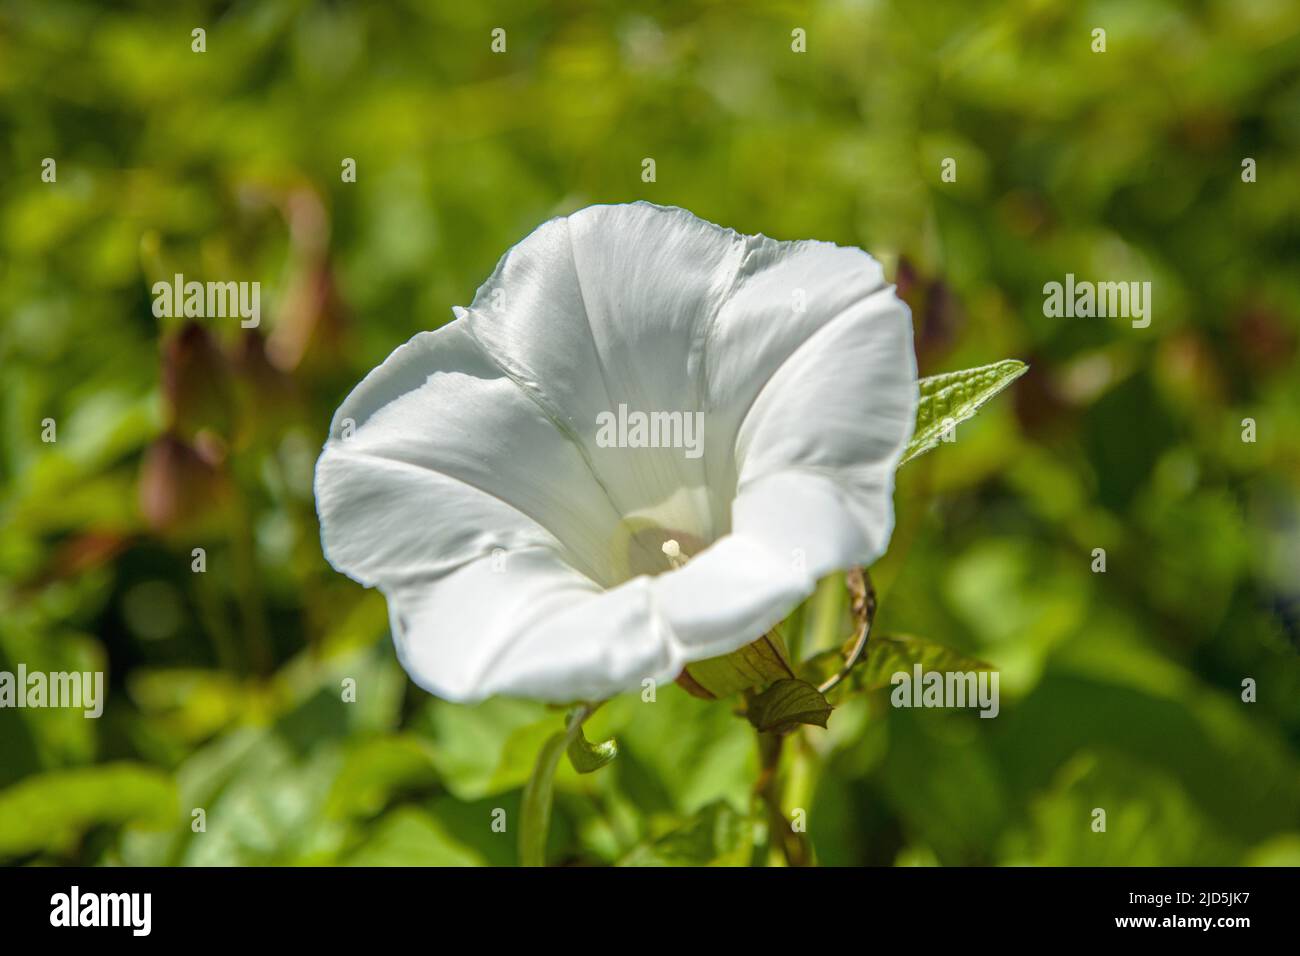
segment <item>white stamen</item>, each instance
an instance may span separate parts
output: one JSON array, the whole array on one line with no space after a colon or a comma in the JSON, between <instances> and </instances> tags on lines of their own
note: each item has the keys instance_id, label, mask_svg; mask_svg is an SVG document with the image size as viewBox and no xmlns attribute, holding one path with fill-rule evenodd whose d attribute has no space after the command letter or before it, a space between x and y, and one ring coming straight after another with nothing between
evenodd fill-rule
<instances>
[{"instance_id":1,"label":"white stamen","mask_svg":"<svg viewBox=\"0 0 1300 956\"><path fill-rule=\"evenodd\" d=\"M670 565L674 570L683 567L688 558L682 554L679 543L674 539L668 539L661 546L661 550L667 558Z\"/></svg>"}]
</instances>

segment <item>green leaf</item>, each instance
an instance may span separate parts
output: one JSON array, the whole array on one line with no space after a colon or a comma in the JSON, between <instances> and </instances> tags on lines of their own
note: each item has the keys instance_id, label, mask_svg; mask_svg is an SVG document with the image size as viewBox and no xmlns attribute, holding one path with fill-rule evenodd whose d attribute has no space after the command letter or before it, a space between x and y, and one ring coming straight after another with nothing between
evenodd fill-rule
<instances>
[{"instance_id":1,"label":"green leaf","mask_svg":"<svg viewBox=\"0 0 1300 956\"><path fill-rule=\"evenodd\" d=\"M401 792L431 788L438 780L432 757L433 749L424 739L409 735L399 734L360 741L350 746L345 753L324 807L324 811L332 820L377 815Z\"/></svg>"},{"instance_id":2,"label":"green leaf","mask_svg":"<svg viewBox=\"0 0 1300 956\"><path fill-rule=\"evenodd\" d=\"M25 780L0 793L0 857L16 856L44 849L61 851L73 846L82 834L93 826L134 821L157 828L178 825L180 818L176 789L166 772L134 764L120 763L79 769L52 771Z\"/></svg>"},{"instance_id":3,"label":"green leaf","mask_svg":"<svg viewBox=\"0 0 1300 956\"><path fill-rule=\"evenodd\" d=\"M379 821L372 836L346 860L348 866L482 866L488 861L474 848L463 843L450 833L446 823L417 807L406 806L392 811Z\"/></svg>"},{"instance_id":4,"label":"green leaf","mask_svg":"<svg viewBox=\"0 0 1300 956\"><path fill-rule=\"evenodd\" d=\"M480 704L466 705L434 700L429 703L427 736L438 743L432 754L435 766L445 786L459 799L470 801L516 789L524 785L533 769L539 748L555 730L555 714L541 704L506 698L493 698Z\"/></svg>"},{"instance_id":5,"label":"green leaf","mask_svg":"<svg viewBox=\"0 0 1300 956\"><path fill-rule=\"evenodd\" d=\"M1114 751L1078 753L1063 763L1027 809L1025 824L1034 837L1024 845L1022 862L1029 865L1158 866L1230 865L1241 857L1244 845L1233 827L1224 827L1194 800L1179 777L1130 755ZM1076 819L1089 819L1098 807L1109 808L1105 840L1097 840L1091 827L1077 828L1070 825Z\"/></svg>"},{"instance_id":6,"label":"green leaf","mask_svg":"<svg viewBox=\"0 0 1300 956\"><path fill-rule=\"evenodd\" d=\"M908 635L898 635L871 639L863 665L855 669L854 685L873 690L890 686L891 676L900 671L911 672L915 665L920 664L923 671L957 672L994 670L993 665L931 641Z\"/></svg>"},{"instance_id":7,"label":"green leaf","mask_svg":"<svg viewBox=\"0 0 1300 956\"><path fill-rule=\"evenodd\" d=\"M732 707L694 697L677 687L661 688L653 705L643 702L639 694L624 694L603 706L602 714L619 743L620 757L610 771L617 773L619 789L625 791L639 813L690 814L711 803L723 799L738 807L748 806L752 782L758 770L752 729L746 721L736 719Z\"/></svg>"},{"instance_id":8,"label":"green leaf","mask_svg":"<svg viewBox=\"0 0 1300 956\"><path fill-rule=\"evenodd\" d=\"M897 672L911 673L917 663L926 671L986 671L995 669L992 665L935 642L909 635L871 636L864 658L850 673L840 686L852 692L876 690L890 686L891 678ZM830 650L811 657L801 668L804 680L817 683L837 672L844 658L838 650ZM838 700L839 687L832 694Z\"/></svg>"},{"instance_id":9,"label":"green leaf","mask_svg":"<svg viewBox=\"0 0 1300 956\"><path fill-rule=\"evenodd\" d=\"M783 733L800 724L810 724L825 727L832 708L824 695L814 686L800 679L786 679L775 682L770 688L750 699L747 717L759 732Z\"/></svg>"},{"instance_id":10,"label":"green leaf","mask_svg":"<svg viewBox=\"0 0 1300 956\"><path fill-rule=\"evenodd\" d=\"M1008 359L988 365L924 378L919 381L919 398L915 431L900 461L901 465L938 446L947 421L955 425L970 419L987 402L1028 370L1028 365L1017 360Z\"/></svg>"},{"instance_id":11,"label":"green leaf","mask_svg":"<svg viewBox=\"0 0 1300 956\"><path fill-rule=\"evenodd\" d=\"M780 680L794 677L783 640L777 632L772 632L730 654L692 663L686 669L682 685L695 696L721 698Z\"/></svg>"},{"instance_id":12,"label":"green leaf","mask_svg":"<svg viewBox=\"0 0 1300 956\"><path fill-rule=\"evenodd\" d=\"M577 734L568 745L567 751L571 764L578 773L583 774L594 772L612 762L618 756L618 744L613 738L594 744L588 741L580 726Z\"/></svg>"},{"instance_id":13,"label":"green leaf","mask_svg":"<svg viewBox=\"0 0 1300 956\"><path fill-rule=\"evenodd\" d=\"M619 862L620 866L743 866L748 864L753 834L752 821L734 810L729 804L719 801L706 806L692 819L655 840L643 844L633 849Z\"/></svg>"},{"instance_id":14,"label":"green leaf","mask_svg":"<svg viewBox=\"0 0 1300 956\"><path fill-rule=\"evenodd\" d=\"M341 761L335 728L312 722L322 739L308 750L294 742L283 723L274 730L256 730L246 738L242 733L229 741L229 753L205 755L206 772L195 766L178 773L185 822L172 849L176 864L188 866L238 866L313 865L332 858L344 831L337 820L327 820L323 814ZM188 810L197 806L206 810L206 832L192 832ZM206 782L193 779L199 771L213 774ZM191 799L192 794L206 790L206 800Z\"/></svg>"}]
</instances>

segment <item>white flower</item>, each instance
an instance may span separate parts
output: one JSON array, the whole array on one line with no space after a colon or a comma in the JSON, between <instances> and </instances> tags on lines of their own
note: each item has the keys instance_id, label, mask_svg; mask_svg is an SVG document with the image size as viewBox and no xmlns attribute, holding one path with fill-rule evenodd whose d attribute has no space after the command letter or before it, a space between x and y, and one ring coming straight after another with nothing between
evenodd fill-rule
<instances>
[{"instance_id":1,"label":"white flower","mask_svg":"<svg viewBox=\"0 0 1300 956\"><path fill-rule=\"evenodd\" d=\"M893 472L913 429L917 388L910 315L873 259L858 249L740 235L677 209L640 203L593 207L544 224L506 254L470 306L445 327L416 335L367 376L336 413L314 482L325 553L336 569L386 594L398 657L417 684L442 697L464 701L506 693L554 701L600 700L649 679L671 680L690 662L729 653L759 638L811 592L819 576L880 557L892 531ZM690 458L681 447L619 447L597 441L597 419L623 405L635 412L703 412L702 455Z\"/></svg>"}]
</instances>

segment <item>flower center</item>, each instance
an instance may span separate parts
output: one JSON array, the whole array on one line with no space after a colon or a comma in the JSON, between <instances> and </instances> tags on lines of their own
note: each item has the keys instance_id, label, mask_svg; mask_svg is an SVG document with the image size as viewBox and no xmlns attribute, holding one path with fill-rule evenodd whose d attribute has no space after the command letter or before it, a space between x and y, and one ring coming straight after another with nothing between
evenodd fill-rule
<instances>
[{"instance_id":1,"label":"flower center","mask_svg":"<svg viewBox=\"0 0 1300 956\"><path fill-rule=\"evenodd\" d=\"M682 555L681 547L676 539L670 538L661 544L661 550L666 557L671 568L675 570L684 566L690 557Z\"/></svg>"},{"instance_id":2,"label":"flower center","mask_svg":"<svg viewBox=\"0 0 1300 956\"><path fill-rule=\"evenodd\" d=\"M621 583L639 575L655 576L679 569L693 557L708 547L710 541L679 526L664 526L642 517L624 520L620 525L615 540L611 542L612 576L613 583Z\"/></svg>"}]
</instances>

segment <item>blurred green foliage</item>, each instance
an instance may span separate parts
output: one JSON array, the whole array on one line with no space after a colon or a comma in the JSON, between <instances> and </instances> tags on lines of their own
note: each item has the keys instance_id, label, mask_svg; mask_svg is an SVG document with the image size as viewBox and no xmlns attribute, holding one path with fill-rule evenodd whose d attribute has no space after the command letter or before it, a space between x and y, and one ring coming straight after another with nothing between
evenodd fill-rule
<instances>
[{"instance_id":1,"label":"blurred green foliage","mask_svg":"<svg viewBox=\"0 0 1300 956\"><path fill-rule=\"evenodd\" d=\"M413 689L394 659L383 600L331 571L321 557L310 481L331 413L353 383L410 335L448 321L506 249L544 219L599 201L655 200L747 232L861 245L880 257L914 310L922 375L1020 357L1032 370L947 444L900 471L895 541L877 569L880 635L920 634L1001 669L1001 716L891 709L885 691L855 696L785 749L784 809L802 809L823 864L1300 864L1300 217L1300 7L1291 0L721 3L520 2L355 4L287 0L162 4L3 0L0 20L0 670L106 669L110 697L99 721L65 710L0 710L0 860L31 863L306 864L513 864L516 837L492 830L495 809L515 821L532 761L563 715L524 701L453 706ZM728 708L663 687L654 706L633 695L606 704L590 722L591 739L619 738L619 758L582 777L562 761L548 855L552 863L746 863L750 858L754 736ZM264 322L254 333L219 318L194 328L152 316L150 284L175 274L262 282ZM1065 276L1153 282L1153 323L1043 317L1042 285ZM842 585L828 581L794 624L806 655L837 645L851 630ZM507 29L507 53L489 51L492 28ZM1108 810L1107 833L1091 832L1094 807ZM1242 158L1257 160L1258 182L1241 181ZM642 158L657 160L657 182L641 182ZM807 53L791 52L793 28L807 30ZM57 160L57 183L41 182L43 158ZM191 52L193 28L207 29L207 52ZM1091 52L1093 28L1107 29L1107 52ZM342 158L356 159L357 182L341 182ZM957 159L957 181L940 181L943 158ZM1092 573L1093 548L1107 549L1106 573ZM1258 681L1258 702L1240 700L1246 677ZM1257 421L1258 442L1240 440L1245 417ZM206 549L206 573L192 573L193 548ZM356 704L340 700L344 678L356 680Z\"/></svg>"}]
</instances>

